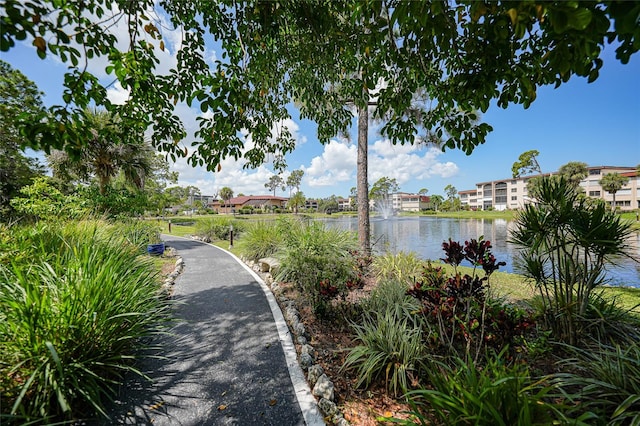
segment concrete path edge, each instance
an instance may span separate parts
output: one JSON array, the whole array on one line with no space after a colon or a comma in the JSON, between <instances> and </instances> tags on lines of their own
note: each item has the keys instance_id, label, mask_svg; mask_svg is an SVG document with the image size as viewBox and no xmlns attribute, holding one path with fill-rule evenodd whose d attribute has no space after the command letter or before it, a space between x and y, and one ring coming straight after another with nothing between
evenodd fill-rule
<instances>
[{"instance_id":1,"label":"concrete path edge","mask_svg":"<svg viewBox=\"0 0 640 426\"><path fill-rule=\"evenodd\" d=\"M323 417L318 408L316 399L312 394L302 370L298 362L297 354L288 325L287 325L279 305L270 289L260 276L241 260L231 252L213 244L198 241L198 242L211 246L229 255L254 277L261 287L266 297L276 325L281 345L286 359L289 375L292 382L297 400L307 426L325 426L326 424ZM189 238L172 235L170 236L185 239L191 241L196 241Z\"/></svg>"}]
</instances>

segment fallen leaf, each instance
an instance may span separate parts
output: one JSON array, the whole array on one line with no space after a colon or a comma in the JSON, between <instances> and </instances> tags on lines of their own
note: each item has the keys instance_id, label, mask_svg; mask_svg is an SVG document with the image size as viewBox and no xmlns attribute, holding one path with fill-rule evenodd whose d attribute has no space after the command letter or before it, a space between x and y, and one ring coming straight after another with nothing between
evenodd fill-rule
<instances>
[{"instance_id":1,"label":"fallen leaf","mask_svg":"<svg viewBox=\"0 0 640 426\"><path fill-rule=\"evenodd\" d=\"M219 410L217 411L222 411L227 409L227 405L226 405L223 404L219 405L217 409Z\"/></svg>"},{"instance_id":2,"label":"fallen leaf","mask_svg":"<svg viewBox=\"0 0 640 426\"><path fill-rule=\"evenodd\" d=\"M155 410L162 406L163 404L164 406L164 402L160 402L155 404L154 404L149 407L151 410Z\"/></svg>"},{"instance_id":3,"label":"fallen leaf","mask_svg":"<svg viewBox=\"0 0 640 426\"><path fill-rule=\"evenodd\" d=\"M277 400L275 399L271 399L269 403L270 406L273 406L277 404Z\"/></svg>"}]
</instances>

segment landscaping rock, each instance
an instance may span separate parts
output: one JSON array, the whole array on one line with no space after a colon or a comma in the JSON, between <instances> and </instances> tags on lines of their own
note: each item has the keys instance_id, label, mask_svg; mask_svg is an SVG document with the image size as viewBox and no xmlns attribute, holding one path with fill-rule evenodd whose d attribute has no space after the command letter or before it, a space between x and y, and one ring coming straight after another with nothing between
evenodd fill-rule
<instances>
[{"instance_id":1,"label":"landscaping rock","mask_svg":"<svg viewBox=\"0 0 640 426\"><path fill-rule=\"evenodd\" d=\"M316 365L313 365L308 368L307 377L309 383L311 387L315 386L320 376L324 374L323 368L318 364L314 364Z\"/></svg>"},{"instance_id":2,"label":"landscaping rock","mask_svg":"<svg viewBox=\"0 0 640 426\"><path fill-rule=\"evenodd\" d=\"M297 336L297 340L298 344L303 345L307 344L308 341L305 336Z\"/></svg>"},{"instance_id":3,"label":"landscaping rock","mask_svg":"<svg viewBox=\"0 0 640 426\"><path fill-rule=\"evenodd\" d=\"M314 364L314 361L312 357L308 354L301 354L300 357L300 363L302 370L306 370Z\"/></svg>"},{"instance_id":4,"label":"landscaping rock","mask_svg":"<svg viewBox=\"0 0 640 426\"><path fill-rule=\"evenodd\" d=\"M307 344L303 344L301 348L301 353L306 353L314 357L314 349L311 345Z\"/></svg>"},{"instance_id":5,"label":"landscaping rock","mask_svg":"<svg viewBox=\"0 0 640 426\"><path fill-rule=\"evenodd\" d=\"M333 424L336 426L348 426L350 425L348 421L341 415L340 414L336 414L332 419Z\"/></svg>"},{"instance_id":6,"label":"landscaping rock","mask_svg":"<svg viewBox=\"0 0 640 426\"><path fill-rule=\"evenodd\" d=\"M322 397L318 403L319 408L325 416L330 417L331 417L335 416L338 412L336 404L333 402Z\"/></svg>"},{"instance_id":7,"label":"landscaping rock","mask_svg":"<svg viewBox=\"0 0 640 426\"><path fill-rule=\"evenodd\" d=\"M332 381L325 375L327 374L322 374L318 379L313 389L312 394L319 398L324 398L333 402L334 398L334 385Z\"/></svg>"}]
</instances>

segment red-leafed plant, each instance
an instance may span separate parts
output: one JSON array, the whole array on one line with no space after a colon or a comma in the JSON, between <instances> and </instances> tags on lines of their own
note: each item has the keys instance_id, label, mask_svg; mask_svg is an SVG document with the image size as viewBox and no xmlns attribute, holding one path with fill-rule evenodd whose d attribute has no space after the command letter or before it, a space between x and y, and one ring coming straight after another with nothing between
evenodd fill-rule
<instances>
[{"instance_id":1,"label":"red-leafed plant","mask_svg":"<svg viewBox=\"0 0 640 426\"><path fill-rule=\"evenodd\" d=\"M421 301L423 314L429 323L435 326L429 337L429 344L434 344L454 353L464 352L468 356L472 355L476 362L485 344L497 348L509 343L517 333L521 333L533 323L513 309L508 309L502 303L486 298L489 287L489 276L507 263L497 261L491 251L491 243L481 239L466 241L463 245L450 239L442 245L447 257L440 260L454 267L454 276L447 277L442 267L435 267L429 262L424 267L421 275L407 293ZM457 267L465 260L470 262L473 268L472 274L461 274ZM479 268L484 272L484 276L479 277Z\"/></svg>"}]
</instances>

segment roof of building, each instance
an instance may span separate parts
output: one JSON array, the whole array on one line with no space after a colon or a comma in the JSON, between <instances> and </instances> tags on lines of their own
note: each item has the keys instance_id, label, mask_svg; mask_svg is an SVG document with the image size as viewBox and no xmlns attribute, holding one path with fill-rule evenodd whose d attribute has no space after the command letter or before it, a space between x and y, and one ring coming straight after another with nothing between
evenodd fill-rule
<instances>
[{"instance_id":1,"label":"roof of building","mask_svg":"<svg viewBox=\"0 0 640 426\"><path fill-rule=\"evenodd\" d=\"M288 198L272 196L268 195L259 195L257 196L251 195L249 196L242 196L231 198L228 202L228 204L241 205L247 204L248 202L252 202L252 205L256 205L255 201L262 201L263 203L267 201L288 201Z\"/></svg>"}]
</instances>

